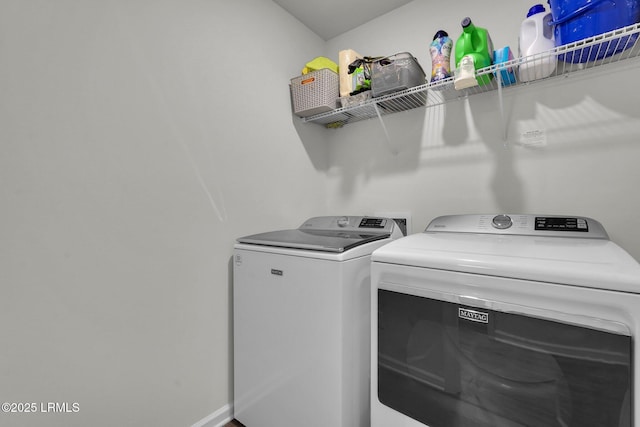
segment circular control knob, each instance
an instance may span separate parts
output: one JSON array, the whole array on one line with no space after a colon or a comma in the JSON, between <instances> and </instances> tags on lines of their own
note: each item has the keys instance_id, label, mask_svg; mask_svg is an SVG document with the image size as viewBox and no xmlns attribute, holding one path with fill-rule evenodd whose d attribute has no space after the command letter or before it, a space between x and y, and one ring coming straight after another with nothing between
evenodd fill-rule
<instances>
[{"instance_id":1,"label":"circular control knob","mask_svg":"<svg viewBox=\"0 0 640 427\"><path fill-rule=\"evenodd\" d=\"M507 215L498 215L493 218L492 223L493 226L498 229L507 229L511 227L513 223L512 222L511 218Z\"/></svg>"},{"instance_id":2,"label":"circular control knob","mask_svg":"<svg viewBox=\"0 0 640 427\"><path fill-rule=\"evenodd\" d=\"M349 225L349 218L345 216L343 217L338 218L337 223L338 226L341 227L345 227Z\"/></svg>"}]
</instances>

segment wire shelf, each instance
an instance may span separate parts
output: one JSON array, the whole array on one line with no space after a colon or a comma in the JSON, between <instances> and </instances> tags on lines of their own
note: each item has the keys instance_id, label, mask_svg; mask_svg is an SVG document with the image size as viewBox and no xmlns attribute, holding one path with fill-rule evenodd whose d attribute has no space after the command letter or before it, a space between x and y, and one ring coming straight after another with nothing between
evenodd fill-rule
<instances>
[{"instance_id":1,"label":"wire shelf","mask_svg":"<svg viewBox=\"0 0 640 427\"><path fill-rule=\"evenodd\" d=\"M361 104L344 107L331 111L304 118L303 122L312 122L335 128L359 121L422 107L428 108L476 94L501 90L511 90L520 86L582 72L589 69L630 59L640 57L640 44L638 40L640 32L640 23L632 25L566 45L538 54L519 58L480 69L476 71L476 77L486 76L484 84L456 91L454 84L455 76L433 83L429 83L391 94L367 100ZM545 77L531 80L523 72L524 68L528 69L529 76L540 75ZM547 67L551 60L556 66L549 75Z\"/></svg>"}]
</instances>

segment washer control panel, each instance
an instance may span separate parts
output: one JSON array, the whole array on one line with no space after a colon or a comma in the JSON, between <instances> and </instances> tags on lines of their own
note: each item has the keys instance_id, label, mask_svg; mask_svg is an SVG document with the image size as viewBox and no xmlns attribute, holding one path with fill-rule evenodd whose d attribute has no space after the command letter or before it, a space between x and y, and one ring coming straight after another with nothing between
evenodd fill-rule
<instances>
[{"instance_id":1,"label":"washer control panel","mask_svg":"<svg viewBox=\"0 0 640 427\"><path fill-rule=\"evenodd\" d=\"M443 216L433 219L424 232L446 232L500 234L560 237L570 237L600 239L609 239L603 226L596 220L585 217L549 215L507 214L495 214L491 215L457 215Z\"/></svg>"},{"instance_id":2,"label":"washer control panel","mask_svg":"<svg viewBox=\"0 0 640 427\"><path fill-rule=\"evenodd\" d=\"M371 228L380 229L385 227L387 220L386 218L370 217L366 217L361 219L359 226L359 228Z\"/></svg>"},{"instance_id":3,"label":"washer control panel","mask_svg":"<svg viewBox=\"0 0 640 427\"><path fill-rule=\"evenodd\" d=\"M393 220L387 218L362 216L324 216L322 217L314 217L307 220L298 228L302 230L316 230L349 232L385 233L389 234L396 228Z\"/></svg>"}]
</instances>

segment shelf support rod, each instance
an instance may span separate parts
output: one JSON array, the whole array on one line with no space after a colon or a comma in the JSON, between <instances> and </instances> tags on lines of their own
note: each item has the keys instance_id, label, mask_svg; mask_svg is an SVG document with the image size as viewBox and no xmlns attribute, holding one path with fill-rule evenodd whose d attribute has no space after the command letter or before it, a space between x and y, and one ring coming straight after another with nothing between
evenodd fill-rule
<instances>
[{"instance_id":1,"label":"shelf support rod","mask_svg":"<svg viewBox=\"0 0 640 427\"><path fill-rule=\"evenodd\" d=\"M498 94L499 100L499 106L501 118L502 130L502 134L503 142L507 142L507 124L504 111L504 106L502 90L502 74L500 70L495 75L497 75Z\"/></svg>"},{"instance_id":2,"label":"shelf support rod","mask_svg":"<svg viewBox=\"0 0 640 427\"><path fill-rule=\"evenodd\" d=\"M381 114L379 110L378 105L377 103L373 103L374 107L384 133L388 147L394 155L395 155L399 154L397 150L393 148L387 129Z\"/></svg>"}]
</instances>

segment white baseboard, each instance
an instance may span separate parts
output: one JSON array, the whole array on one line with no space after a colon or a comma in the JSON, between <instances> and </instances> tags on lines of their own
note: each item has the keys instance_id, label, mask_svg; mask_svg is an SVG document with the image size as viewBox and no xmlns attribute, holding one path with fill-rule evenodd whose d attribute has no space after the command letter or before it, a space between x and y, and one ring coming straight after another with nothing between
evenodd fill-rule
<instances>
[{"instance_id":1,"label":"white baseboard","mask_svg":"<svg viewBox=\"0 0 640 427\"><path fill-rule=\"evenodd\" d=\"M191 427L222 427L233 419L233 406L230 404L228 404L223 407L192 425Z\"/></svg>"}]
</instances>

